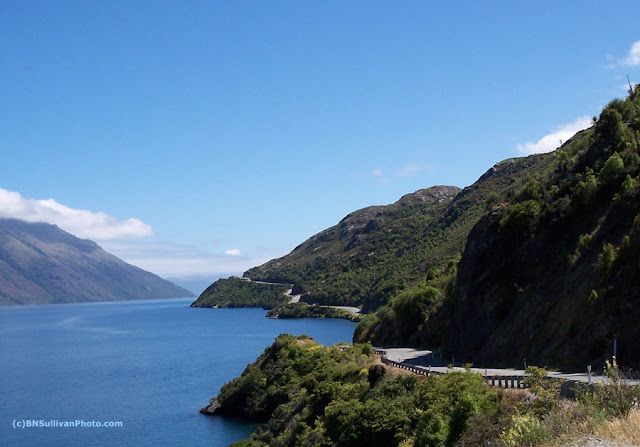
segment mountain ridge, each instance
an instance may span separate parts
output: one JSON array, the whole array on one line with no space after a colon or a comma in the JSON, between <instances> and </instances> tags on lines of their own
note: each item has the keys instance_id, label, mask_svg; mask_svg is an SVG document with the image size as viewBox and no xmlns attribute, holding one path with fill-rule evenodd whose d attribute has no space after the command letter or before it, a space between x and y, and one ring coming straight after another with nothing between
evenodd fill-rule
<instances>
[{"instance_id":1,"label":"mountain ridge","mask_svg":"<svg viewBox=\"0 0 640 447\"><path fill-rule=\"evenodd\" d=\"M0 305L41 304L162 298L189 297L193 294L151 273L127 263L108 253L93 241L78 238L54 225L43 223L30 223L18 219L0 218Z\"/></svg>"}]
</instances>

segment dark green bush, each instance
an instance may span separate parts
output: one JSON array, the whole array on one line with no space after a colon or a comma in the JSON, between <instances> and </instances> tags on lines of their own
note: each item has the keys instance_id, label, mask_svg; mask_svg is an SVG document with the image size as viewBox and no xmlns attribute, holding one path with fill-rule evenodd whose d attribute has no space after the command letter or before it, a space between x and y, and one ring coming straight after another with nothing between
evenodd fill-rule
<instances>
[{"instance_id":1,"label":"dark green bush","mask_svg":"<svg viewBox=\"0 0 640 447\"><path fill-rule=\"evenodd\" d=\"M528 200L512 205L505 216L500 220L499 225L501 231L509 231L515 233L529 232L533 229L539 218L542 210L538 201L534 200Z\"/></svg>"},{"instance_id":2,"label":"dark green bush","mask_svg":"<svg viewBox=\"0 0 640 447\"><path fill-rule=\"evenodd\" d=\"M619 154L616 152L607 159L598 175L598 180L604 184L608 184L612 183L617 180L621 179L624 172L624 162Z\"/></svg>"},{"instance_id":3,"label":"dark green bush","mask_svg":"<svg viewBox=\"0 0 640 447\"><path fill-rule=\"evenodd\" d=\"M372 365L368 371L368 380L371 387L375 386L385 376L386 372L386 368L382 365Z\"/></svg>"},{"instance_id":4,"label":"dark green bush","mask_svg":"<svg viewBox=\"0 0 640 447\"><path fill-rule=\"evenodd\" d=\"M609 141L614 141L620 138L624 131L623 118L619 111L612 107L605 107L601 113L596 126L596 133L602 138Z\"/></svg>"},{"instance_id":5,"label":"dark green bush","mask_svg":"<svg viewBox=\"0 0 640 447\"><path fill-rule=\"evenodd\" d=\"M391 306L395 314L396 319L400 325L407 326L411 328L415 328L423 323L433 305L439 301L442 296L440 290L431 286L422 286L417 288L408 290L402 292L392 299Z\"/></svg>"}]
</instances>

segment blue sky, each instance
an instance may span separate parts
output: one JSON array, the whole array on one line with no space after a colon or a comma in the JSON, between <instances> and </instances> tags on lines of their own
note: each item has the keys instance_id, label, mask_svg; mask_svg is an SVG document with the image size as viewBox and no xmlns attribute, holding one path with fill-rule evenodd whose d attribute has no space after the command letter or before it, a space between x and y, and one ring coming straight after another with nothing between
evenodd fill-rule
<instances>
[{"instance_id":1,"label":"blue sky","mask_svg":"<svg viewBox=\"0 0 640 447\"><path fill-rule=\"evenodd\" d=\"M60 1L0 1L0 215L52 222L79 236L94 239L106 249L128 261L166 277L207 276L238 272L287 252L313 234L338 222L346 214L363 206L391 203L407 192L439 184L468 186L497 161L538 151L548 151L589 122L611 98L625 96L626 76L640 83L640 2L529 2L368 2Z\"/></svg>"}]
</instances>

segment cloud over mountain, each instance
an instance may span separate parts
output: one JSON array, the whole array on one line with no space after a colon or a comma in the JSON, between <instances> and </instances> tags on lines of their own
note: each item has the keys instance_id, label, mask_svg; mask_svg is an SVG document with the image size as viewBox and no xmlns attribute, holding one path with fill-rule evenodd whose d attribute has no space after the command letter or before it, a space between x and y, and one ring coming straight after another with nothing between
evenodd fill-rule
<instances>
[{"instance_id":1,"label":"cloud over mountain","mask_svg":"<svg viewBox=\"0 0 640 447\"><path fill-rule=\"evenodd\" d=\"M153 235L152 227L135 218L120 220L105 213L71 208L59 203L53 199L38 200L22 197L19 193L0 188L0 217L15 218L30 222L41 222L54 224L66 231L71 233L78 237L101 240L142 238Z\"/></svg>"},{"instance_id":2,"label":"cloud over mountain","mask_svg":"<svg viewBox=\"0 0 640 447\"><path fill-rule=\"evenodd\" d=\"M542 137L536 142L529 142L517 144L517 150L520 155L527 155L550 152L556 149L562 144L578 132L592 126L592 118L588 116L582 116L571 122L561 126L552 132Z\"/></svg>"}]
</instances>

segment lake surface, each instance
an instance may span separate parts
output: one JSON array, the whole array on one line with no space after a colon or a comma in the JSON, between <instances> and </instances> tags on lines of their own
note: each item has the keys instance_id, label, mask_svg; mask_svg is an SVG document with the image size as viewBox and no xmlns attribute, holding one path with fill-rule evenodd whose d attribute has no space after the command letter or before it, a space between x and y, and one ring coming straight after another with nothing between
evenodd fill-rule
<instances>
[{"instance_id":1,"label":"lake surface","mask_svg":"<svg viewBox=\"0 0 640 447\"><path fill-rule=\"evenodd\" d=\"M324 345L351 340L355 325L345 320L312 319L290 320L272 320L264 317L266 311L259 309L189 309L190 299L161 300L15 307L0 308L0 445L97 446L130 445L145 446L158 445L223 446L249 436L255 427L240 421L204 416L197 411L219 392L221 385L239 375L280 333L309 334ZM34 420L41 424L59 425L68 421L121 423L122 427L39 427L13 428L14 424Z\"/></svg>"}]
</instances>

